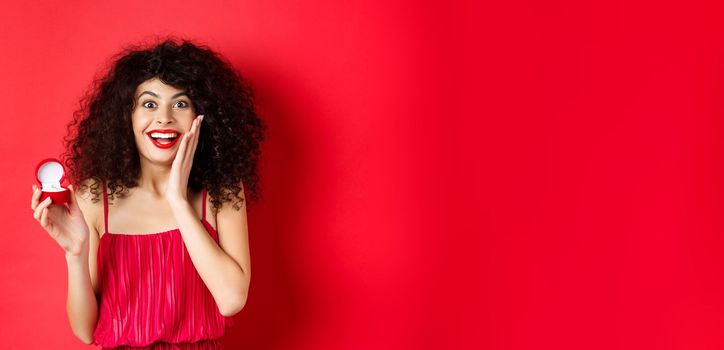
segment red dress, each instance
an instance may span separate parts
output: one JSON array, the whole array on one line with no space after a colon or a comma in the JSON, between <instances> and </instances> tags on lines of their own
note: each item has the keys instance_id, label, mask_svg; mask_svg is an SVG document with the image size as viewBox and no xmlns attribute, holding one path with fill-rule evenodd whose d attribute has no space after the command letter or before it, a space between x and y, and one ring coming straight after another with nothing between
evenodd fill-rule
<instances>
[{"instance_id":1,"label":"red dress","mask_svg":"<svg viewBox=\"0 0 724 350\"><path fill-rule=\"evenodd\" d=\"M93 343L107 349L222 349L218 340L234 324L233 319L222 315L210 292L193 265L178 228L172 230L149 234L108 233L108 213L107 192L104 184L104 216L105 232L100 239L97 256L98 283L100 295L99 312ZM201 222L218 245L218 232L205 220L206 192L204 188Z\"/></svg>"}]
</instances>

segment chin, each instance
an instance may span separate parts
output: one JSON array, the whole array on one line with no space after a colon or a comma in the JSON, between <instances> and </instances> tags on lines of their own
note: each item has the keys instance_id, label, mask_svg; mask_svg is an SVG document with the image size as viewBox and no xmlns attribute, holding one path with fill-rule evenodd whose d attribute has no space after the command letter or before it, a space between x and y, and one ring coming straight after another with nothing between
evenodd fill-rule
<instances>
[{"instance_id":1,"label":"chin","mask_svg":"<svg viewBox=\"0 0 724 350\"><path fill-rule=\"evenodd\" d=\"M172 152L174 153L162 155L156 154L151 154L151 156L149 160L153 161L154 163L158 163L167 164L165 163L171 164L176 157L176 152Z\"/></svg>"},{"instance_id":2,"label":"chin","mask_svg":"<svg viewBox=\"0 0 724 350\"><path fill-rule=\"evenodd\" d=\"M177 149L165 150L158 150L151 148L147 148L147 151L140 156L147 161L156 164L171 165L173 162L177 153Z\"/></svg>"},{"instance_id":3,"label":"chin","mask_svg":"<svg viewBox=\"0 0 724 350\"><path fill-rule=\"evenodd\" d=\"M153 164L162 165L169 165L169 166L173 164L174 159L173 157L167 158L163 158L150 156L146 156L141 157L144 159L148 162Z\"/></svg>"}]
</instances>

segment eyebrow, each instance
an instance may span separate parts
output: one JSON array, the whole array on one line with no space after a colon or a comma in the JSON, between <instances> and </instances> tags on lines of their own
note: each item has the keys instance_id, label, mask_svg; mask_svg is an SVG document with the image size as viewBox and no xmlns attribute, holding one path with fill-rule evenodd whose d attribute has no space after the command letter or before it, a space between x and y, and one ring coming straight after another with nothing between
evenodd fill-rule
<instances>
[{"instance_id":1,"label":"eyebrow","mask_svg":"<svg viewBox=\"0 0 724 350\"><path fill-rule=\"evenodd\" d=\"M149 91L143 91L138 97L139 99L142 95L147 94L149 94L156 97L156 98L160 98L161 97L157 94L153 92ZM187 93L184 91L183 91L172 96L171 99L175 98L182 95L186 95L188 97Z\"/></svg>"}]
</instances>

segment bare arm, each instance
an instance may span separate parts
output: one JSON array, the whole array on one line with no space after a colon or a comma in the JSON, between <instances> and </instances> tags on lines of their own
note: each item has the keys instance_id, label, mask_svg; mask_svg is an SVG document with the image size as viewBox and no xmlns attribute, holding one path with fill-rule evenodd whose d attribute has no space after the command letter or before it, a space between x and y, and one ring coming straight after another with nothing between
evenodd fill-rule
<instances>
[{"instance_id":1,"label":"bare arm","mask_svg":"<svg viewBox=\"0 0 724 350\"><path fill-rule=\"evenodd\" d=\"M63 248L68 269L68 292L66 308L71 327L75 336L88 345L92 343L98 314L97 289L95 279L95 259L99 238L93 219L97 216L97 210L86 200L75 192L72 186L68 186L72 193L68 206L62 205L50 205L53 201L47 200L39 202L41 194L40 190L33 186L33 197L31 201L31 208L34 212L33 216L56 242Z\"/></svg>"},{"instance_id":2,"label":"bare arm","mask_svg":"<svg viewBox=\"0 0 724 350\"><path fill-rule=\"evenodd\" d=\"M191 260L201 278L213 297L222 315L231 316L237 313L244 307L247 298L250 278L250 268L247 238L246 213L244 206L241 210L224 210L223 205L217 216L217 229L219 244L208 234L188 201L188 180L194 155L198 141L198 136L203 115L199 115L193 122L191 129L184 135L172 165L168 183L164 194L178 223L181 235ZM239 194L243 197L243 185Z\"/></svg>"},{"instance_id":3,"label":"bare arm","mask_svg":"<svg viewBox=\"0 0 724 350\"><path fill-rule=\"evenodd\" d=\"M65 256L68 269L68 291L66 307L67 315L74 335L86 344L91 344L93 340L93 333L96 327L99 313L98 290L96 277L97 271L96 260L99 241L99 234L95 224L102 210L100 206L92 203L89 196L74 192L74 199L82 213L88 231L87 242L82 242L80 251L76 252L66 252Z\"/></svg>"},{"instance_id":4,"label":"bare arm","mask_svg":"<svg viewBox=\"0 0 724 350\"><path fill-rule=\"evenodd\" d=\"M93 333L97 324L98 314L98 305L91 281L88 262L89 258L87 246L82 250L81 254L77 255L66 253L66 259L68 270L68 292L66 308L69 321L74 334L78 338L86 344L91 344L93 340Z\"/></svg>"},{"instance_id":5,"label":"bare arm","mask_svg":"<svg viewBox=\"0 0 724 350\"><path fill-rule=\"evenodd\" d=\"M250 267L247 220L245 205L239 210L235 210L229 202L223 205L217 216L217 230L219 238L219 244L207 233L190 204L186 201L178 201L171 204L175 216L179 224L182 236L192 261L200 276L215 300L223 316L232 316L239 312L246 304L250 282ZM240 196L244 195L241 189Z\"/></svg>"}]
</instances>

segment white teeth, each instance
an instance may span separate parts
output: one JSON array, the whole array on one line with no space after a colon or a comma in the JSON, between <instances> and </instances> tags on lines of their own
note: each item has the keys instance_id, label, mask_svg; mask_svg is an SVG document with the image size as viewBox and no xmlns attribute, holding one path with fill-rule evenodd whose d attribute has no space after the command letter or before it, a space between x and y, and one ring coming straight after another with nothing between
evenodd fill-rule
<instances>
[{"instance_id":1,"label":"white teeth","mask_svg":"<svg viewBox=\"0 0 724 350\"><path fill-rule=\"evenodd\" d=\"M163 138L167 139L176 137L179 135L176 133L159 133L155 132L150 134L150 136L153 138Z\"/></svg>"}]
</instances>

